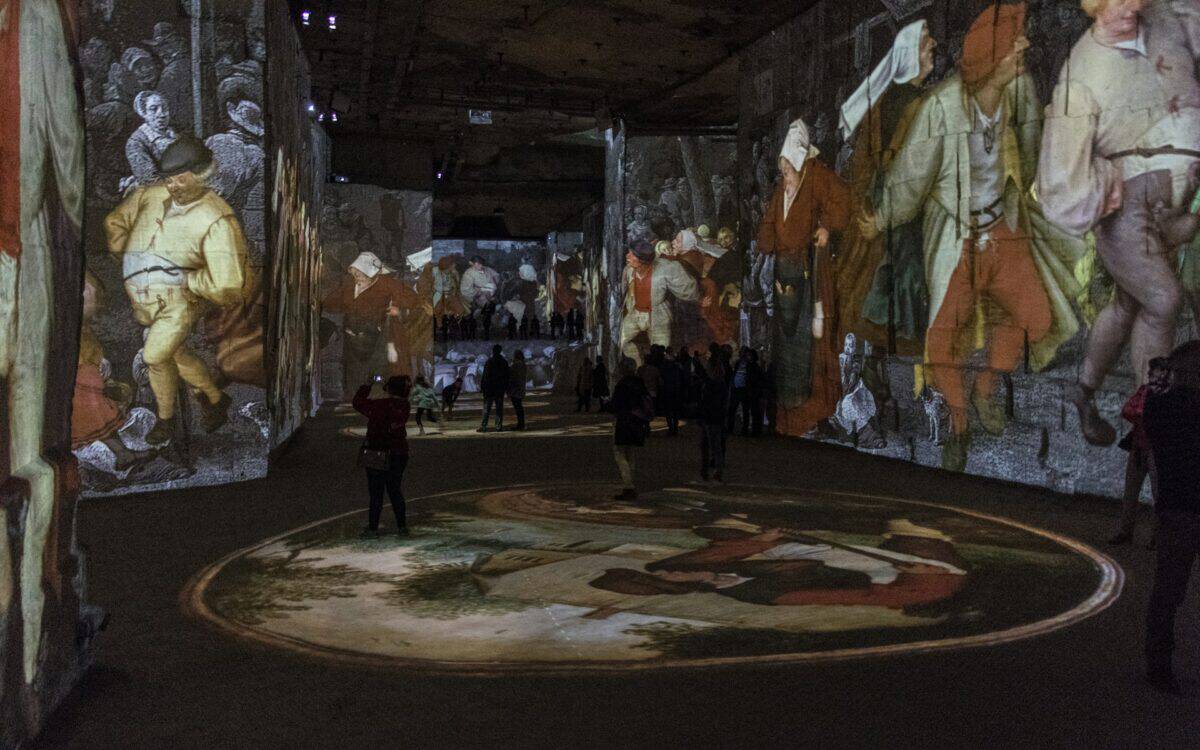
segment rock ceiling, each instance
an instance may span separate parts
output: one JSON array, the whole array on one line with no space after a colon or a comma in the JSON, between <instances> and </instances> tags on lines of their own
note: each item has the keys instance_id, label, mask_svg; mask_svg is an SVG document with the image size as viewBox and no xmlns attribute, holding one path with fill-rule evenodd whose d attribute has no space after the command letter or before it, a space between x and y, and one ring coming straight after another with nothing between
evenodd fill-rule
<instances>
[{"instance_id":1,"label":"rock ceiling","mask_svg":"<svg viewBox=\"0 0 1200 750\"><path fill-rule=\"evenodd\" d=\"M315 101L320 108L338 110L337 132L446 141L465 137L524 143L589 129L617 114L647 125L727 125L736 121L736 64L729 59L739 49L803 10L810 2L800 0L291 0L294 11L311 10L311 25L300 29L311 64ZM469 127L467 109L492 110L493 126ZM337 15L337 30L327 29L328 13Z\"/></svg>"}]
</instances>

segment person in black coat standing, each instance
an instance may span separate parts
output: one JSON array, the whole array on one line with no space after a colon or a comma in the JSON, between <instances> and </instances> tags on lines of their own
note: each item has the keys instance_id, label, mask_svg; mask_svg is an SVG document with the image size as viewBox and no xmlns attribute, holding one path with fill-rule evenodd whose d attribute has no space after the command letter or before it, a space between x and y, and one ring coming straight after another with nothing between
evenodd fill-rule
<instances>
[{"instance_id":1,"label":"person in black coat standing","mask_svg":"<svg viewBox=\"0 0 1200 750\"><path fill-rule=\"evenodd\" d=\"M700 443L701 451L701 477L704 482L709 480L711 470L716 481L722 482L725 464L727 429L726 419L729 406L729 374L722 358L714 354L710 356L707 366L700 368L701 385L697 414L702 430Z\"/></svg>"},{"instance_id":2,"label":"person in black coat standing","mask_svg":"<svg viewBox=\"0 0 1200 750\"><path fill-rule=\"evenodd\" d=\"M603 357L598 356L593 370L592 383L592 395L599 400L599 410L602 412L607 410L610 393L608 372Z\"/></svg>"},{"instance_id":3,"label":"person in black coat standing","mask_svg":"<svg viewBox=\"0 0 1200 750\"><path fill-rule=\"evenodd\" d=\"M653 402L645 385L635 373L636 364L627 359L622 363L621 372L622 376L614 389L611 404L614 415L614 455L622 483L622 490L615 498L621 500L635 500L638 495L634 480L636 462L635 457L636 449L645 445L653 415Z\"/></svg>"},{"instance_id":4,"label":"person in black coat standing","mask_svg":"<svg viewBox=\"0 0 1200 750\"><path fill-rule=\"evenodd\" d=\"M686 386L685 374L681 366L670 357L664 349L658 349L656 363L659 369L660 377L660 382L658 398L659 406L658 411L667 419L668 435L678 435L680 417L683 409Z\"/></svg>"},{"instance_id":5,"label":"person in black coat standing","mask_svg":"<svg viewBox=\"0 0 1200 750\"><path fill-rule=\"evenodd\" d=\"M527 386L528 372L523 350L517 349L513 355L513 361L510 366L507 391L517 419L515 430L522 432L525 428L525 412L523 406Z\"/></svg>"},{"instance_id":6,"label":"person in black coat standing","mask_svg":"<svg viewBox=\"0 0 1200 750\"><path fill-rule=\"evenodd\" d=\"M509 364L503 355L501 345L497 344L493 346L493 353L485 365L481 380L481 389L485 402L481 426L477 432L488 432L487 423L494 406L496 416L495 421L495 431L501 431L503 427L503 418L504 400L508 390L510 369Z\"/></svg>"},{"instance_id":7,"label":"person in black coat standing","mask_svg":"<svg viewBox=\"0 0 1200 750\"><path fill-rule=\"evenodd\" d=\"M1155 577L1147 611L1146 659L1148 681L1153 688L1177 695L1181 690L1173 674L1174 628L1176 613L1184 598L1191 573L1200 552L1200 396L1200 341L1192 341L1176 349L1165 363L1158 359L1150 362L1151 372L1158 371L1164 374L1149 384L1141 423L1151 452L1150 464L1157 520Z\"/></svg>"},{"instance_id":8,"label":"person in black coat standing","mask_svg":"<svg viewBox=\"0 0 1200 750\"><path fill-rule=\"evenodd\" d=\"M737 412L741 408L741 432L743 436L751 434L756 436L761 435L763 419L761 401L764 375L759 365L757 352L747 347L743 347L731 374L731 382L727 424L727 432L731 434L735 432Z\"/></svg>"}]
</instances>

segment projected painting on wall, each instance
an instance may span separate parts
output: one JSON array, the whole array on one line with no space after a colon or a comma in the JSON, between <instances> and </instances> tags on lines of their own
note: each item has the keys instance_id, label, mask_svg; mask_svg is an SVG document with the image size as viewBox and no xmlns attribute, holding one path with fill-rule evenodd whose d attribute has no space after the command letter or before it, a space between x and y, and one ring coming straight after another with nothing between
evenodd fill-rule
<instances>
[{"instance_id":1,"label":"projected painting on wall","mask_svg":"<svg viewBox=\"0 0 1200 750\"><path fill-rule=\"evenodd\" d=\"M1147 379L1147 362L1196 334L1198 273L1195 211L1200 158L1200 85L1196 76L1200 15L1194 2L1125 3L1140 14L1103 13L1105 0L1021 2L910 1L821 5L749 48L742 61L739 142L742 219L753 229L743 291L749 343L765 350L776 374L777 425L784 434L828 438L951 469L1039 483L1059 489L1113 494L1126 455L1115 448L1123 402Z\"/></svg>"},{"instance_id":2,"label":"projected painting on wall","mask_svg":"<svg viewBox=\"0 0 1200 750\"><path fill-rule=\"evenodd\" d=\"M263 474L266 464L267 416L263 351L265 239L262 73L265 54L262 1L225 2L215 17L209 3L187 4L118 0L107 3L84 3L80 52L86 105L88 193L86 225L87 278L72 441L86 487L99 492L231 481ZM196 6L202 13L194 19L184 11Z\"/></svg>"},{"instance_id":3,"label":"projected painting on wall","mask_svg":"<svg viewBox=\"0 0 1200 750\"><path fill-rule=\"evenodd\" d=\"M272 20L267 31L273 61L268 70L267 101L272 126L271 141L274 147L271 194L271 251L267 340L273 342L266 354L266 365L271 377L268 384L271 446L278 445L294 433L308 416L314 415L320 402L320 278L322 258L319 230L330 146L326 133L306 109L311 97L308 66L285 3L271 3Z\"/></svg>"},{"instance_id":4,"label":"projected painting on wall","mask_svg":"<svg viewBox=\"0 0 1200 750\"><path fill-rule=\"evenodd\" d=\"M624 225L627 250L623 278L624 306L619 337L622 354L640 362L652 344L669 349L707 350L711 343L732 344L738 340L742 254L736 250L738 222L735 194L736 142L703 137L631 137L625 139L625 157L622 174L625 205Z\"/></svg>"},{"instance_id":5,"label":"projected painting on wall","mask_svg":"<svg viewBox=\"0 0 1200 750\"><path fill-rule=\"evenodd\" d=\"M524 354L533 388L544 388L552 384L557 345L570 339L556 314L554 293L547 282L550 260L547 242L538 240L437 239L433 243L434 308L437 362L434 385L440 387L461 378L464 391L477 391L483 367L495 343L501 343L509 359L518 347Z\"/></svg>"},{"instance_id":6,"label":"projected painting on wall","mask_svg":"<svg viewBox=\"0 0 1200 750\"><path fill-rule=\"evenodd\" d=\"M323 307L326 319L323 393L331 399L347 399L374 375L431 375L435 270L431 264L430 237L432 199L430 193L386 190L372 185L328 184L324 192L324 210L321 227L324 258Z\"/></svg>"}]
</instances>

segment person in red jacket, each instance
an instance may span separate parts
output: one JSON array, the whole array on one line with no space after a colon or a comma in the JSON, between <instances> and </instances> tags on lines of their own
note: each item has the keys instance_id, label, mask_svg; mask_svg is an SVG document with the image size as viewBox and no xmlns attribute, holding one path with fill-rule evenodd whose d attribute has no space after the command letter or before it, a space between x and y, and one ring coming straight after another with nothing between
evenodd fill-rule
<instances>
[{"instance_id":1,"label":"person in red jacket","mask_svg":"<svg viewBox=\"0 0 1200 750\"><path fill-rule=\"evenodd\" d=\"M365 449L372 451L387 451L389 455L388 467L384 469L366 468L370 500L368 525L363 533L363 537L377 537L385 489L396 517L398 535L407 535L406 508L402 488L403 474L408 462L407 423L410 412L408 396L412 381L406 376L394 376L387 381L383 398L371 398L372 383L364 384L359 388L352 401L354 408L368 419Z\"/></svg>"}]
</instances>

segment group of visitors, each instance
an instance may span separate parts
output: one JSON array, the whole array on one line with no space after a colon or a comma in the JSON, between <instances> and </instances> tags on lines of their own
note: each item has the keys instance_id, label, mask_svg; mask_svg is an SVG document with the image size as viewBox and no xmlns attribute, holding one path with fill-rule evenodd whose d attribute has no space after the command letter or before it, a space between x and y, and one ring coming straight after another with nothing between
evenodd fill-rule
<instances>
[{"instance_id":1,"label":"group of visitors","mask_svg":"<svg viewBox=\"0 0 1200 750\"><path fill-rule=\"evenodd\" d=\"M661 346L652 347L644 365L638 369L632 359L623 359L619 368L619 379L610 403L614 418L615 457L622 483L619 499L637 498L634 480L634 449L644 445L655 415L665 418L668 435L678 434L680 418L685 412L699 425L700 477L703 482L724 480L727 435L734 433L740 409L743 435L761 435L763 422L762 401L766 376L759 364L757 352L744 347L735 362L730 348L712 344L706 357L683 350L674 358ZM589 377L587 365L581 372L577 391L584 406L589 388L593 394L603 366L603 360L598 358L595 373Z\"/></svg>"},{"instance_id":2,"label":"group of visitors","mask_svg":"<svg viewBox=\"0 0 1200 750\"><path fill-rule=\"evenodd\" d=\"M575 412L590 412L592 400L596 399L599 403L599 409L602 413L607 410L610 393L608 372L603 357L597 356L594 366L589 358L585 358L577 376L575 391L577 399Z\"/></svg>"},{"instance_id":3,"label":"group of visitors","mask_svg":"<svg viewBox=\"0 0 1200 750\"><path fill-rule=\"evenodd\" d=\"M761 365L759 352L744 346L734 361L732 347L712 344L707 357L682 347L676 355L660 345L652 346L644 364L639 368L630 359L630 364L649 392L658 414L666 420L668 435L677 435L680 418L713 418L711 397L706 397L706 391L712 391L708 364L715 360L721 361L724 392L721 420L728 434L736 434L739 424L742 435L758 437L764 434L764 427L773 432L773 403L770 372ZM602 357L597 357L595 364L586 358L576 377L575 392L577 397L576 412L589 412L593 398L598 400L600 411L607 411L609 393L608 372Z\"/></svg>"},{"instance_id":4,"label":"group of visitors","mask_svg":"<svg viewBox=\"0 0 1200 750\"><path fill-rule=\"evenodd\" d=\"M434 320L434 335L436 340L444 342L479 340L491 340L493 330L503 328L505 337L509 340L541 339L544 329L542 320L530 306L518 311L488 301L476 310L467 312L461 315L445 314ZM548 339L555 340L577 341L584 337L585 313L576 309L571 309L564 315L556 311L549 316Z\"/></svg>"},{"instance_id":5,"label":"group of visitors","mask_svg":"<svg viewBox=\"0 0 1200 750\"><path fill-rule=\"evenodd\" d=\"M525 429L525 417L523 402L527 386L528 374L524 353L520 348L514 351L511 364L504 356L502 346L497 344L493 346L492 355L486 362L481 379L480 388L484 398L484 407L481 425L477 432L484 433L489 431L488 422L493 410L495 414L495 425L494 430L498 432L503 430L504 400L507 396L511 403L517 420L514 430L521 431Z\"/></svg>"},{"instance_id":6,"label":"group of visitors","mask_svg":"<svg viewBox=\"0 0 1200 750\"><path fill-rule=\"evenodd\" d=\"M568 310L565 316L556 309L550 316L550 325L551 339L562 337L569 341L581 340L584 336L585 314L577 308L573 307Z\"/></svg>"}]
</instances>

